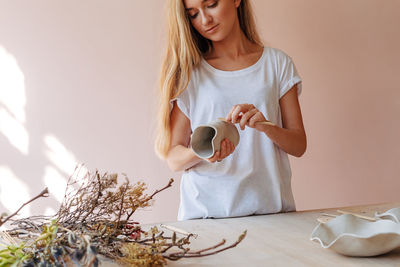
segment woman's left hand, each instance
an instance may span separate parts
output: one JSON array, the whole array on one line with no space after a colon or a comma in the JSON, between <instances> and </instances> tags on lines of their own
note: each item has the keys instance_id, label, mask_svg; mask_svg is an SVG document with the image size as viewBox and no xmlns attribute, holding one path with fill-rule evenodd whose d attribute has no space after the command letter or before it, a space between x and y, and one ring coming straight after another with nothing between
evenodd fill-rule
<instances>
[{"instance_id":1,"label":"woman's left hand","mask_svg":"<svg viewBox=\"0 0 400 267\"><path fill-rule=\"evenodd\" d=\"M247 127L258 129L256 130L262 130L262 124L259 124L259 122L268 122L268 120L266 120L264 116L254 105L250 104L236 104L238 105L234 105L229 113L226 118L226 120L235 124L235 123L239 123L241 130L244 130L246 125Z\"/></svg>"}]
</instances>

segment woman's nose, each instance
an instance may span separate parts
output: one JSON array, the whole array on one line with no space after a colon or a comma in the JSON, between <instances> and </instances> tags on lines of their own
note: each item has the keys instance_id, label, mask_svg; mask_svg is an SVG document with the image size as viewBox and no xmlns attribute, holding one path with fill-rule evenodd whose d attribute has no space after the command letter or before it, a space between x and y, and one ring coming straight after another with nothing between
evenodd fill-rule
<instances>
[{"instance_id":1,"label":"woman's nose","mask_svg":"<svg viewBox=\"0 0 400 267\"><path fill-rule=\"evenodd\" d=\"M201 21L203 25L207 25L211 23L213 20L212 16L209 14L206 13L208 12L202 12L201 17Z\"/></svg>"}]
</instances>

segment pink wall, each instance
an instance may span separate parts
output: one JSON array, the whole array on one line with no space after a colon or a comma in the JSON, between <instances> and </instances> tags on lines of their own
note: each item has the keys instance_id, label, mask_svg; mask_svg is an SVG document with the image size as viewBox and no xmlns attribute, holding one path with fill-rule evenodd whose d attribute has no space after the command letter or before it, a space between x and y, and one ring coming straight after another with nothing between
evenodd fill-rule
<instances>
[{"instance_id":1,"label":"pink wall","mask_svg":"<svg viewBox=\"0 0 400 267\"><path fill-rule=\"evenodd\" d=\"M301 99L303 114L308 136L308 150L302 159L292 158L293 176L293 187L298 209L318 208L392 201L398 201L400 197L396 192L400 185L400 146L397 141L400 134L400 87L397 79L400 72L400 18L397 13L400 8L400 1L358 0L325 1L315 0L299 1L295 0L265 1L256 1L258 19L263 37L273 46L279 47L288 52L294 59L303 79L303 92Z\"/></svg>"},{"instance_id":2,"label":"pink wall","mask_svg":"<svg viewBox=\"0 0 400 267\"><path fill-rule=\"evenodd\" d=\"M153 151L153 140L155 105L154 99L162 53L165 43L163 12L164 0L144 1L74 1L55 2L48 0L29 2L19 0L0 2L0 210L9 212L20 202L32 197L48 184L53 189L51 199L36 200L26 212L31 214L44 213L49 208L56 210L58 206L59 190L76 162L83 162L91 170L125 173L134 180L141 179L148 183L151 190L162 187L171 176L177 179L174 187L158 195L153 207L137 214L136 219L144 223L175 220L179 201L179 173L171 173L165 164L156 157ZM293 173L293 187L298 209L308 209L400 200L396 190L400 185L400 147L396 142L400 132L400 92L397 77L400 72L400 29L400 17L395 13L400 7L398 0L342 0L332 1L310 0L254 0L254 4L261 35L268 45L282 49L292 56L303 79L303 93L300 98L309 142L307 153L301 158L291 158Z\"/></svg>"}]
</instances>

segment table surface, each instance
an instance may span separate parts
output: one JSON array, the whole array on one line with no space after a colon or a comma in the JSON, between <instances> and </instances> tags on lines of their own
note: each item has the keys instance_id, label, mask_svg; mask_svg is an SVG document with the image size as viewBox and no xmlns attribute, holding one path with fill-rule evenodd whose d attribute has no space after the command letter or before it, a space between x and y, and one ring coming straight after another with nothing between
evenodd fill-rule
<instances>
[{"instance_id":1,"label":"table surface","mask_svg":"<svg viewBox=\"0 0 400 267\"><path fill-rule=\"evenodd\" d=\"M324 213L340 215L336 209L326 209L275 214L223 219L209 219L181 221L166 224L199 235L196 239L191 239L190 250L206 248L218 243L225 237L227 246L236 241L238 236L247 229L247 236L238 246L215 255L197 258L186 258L175 261L168 261L168 266L287 266L400 266L400 247L387 254L375 257L349 257L338 254L331 250L322 248L320 244L310 240L311 233L318 224L317 219ZM384 204L339 208L343 210L374 217L375 212L383 212L391 208L400 206L400 202Z\"/></svg>"},{"instance_id":2,"label":"table surface","mask_svg":"<svg viewBox=\"0 0 400 267\"><path fill-rule=\"evenodd\" d=\"M227 240L223 247L234 243L243 231L247 229L247 236L235 247L214 255L197 258L184 258L177 261L168 261L168 267L181 266L194 267L217 266L221 267L242 266L333 266L400 266L400 247L387 254L374 257L349 257L338 254L331 250L322 248L319 243L310 240L310 236L313 230L318 224L317 220L325 213L336 215L340 215L337 210L347 211L374 218L375 211L381 213L394 207L400 207L400 202L394 203L325 209L274 214L222 219L207 219L193 220L165 223L167 225L175 227L191 233L198 234L197 238L191 238L190 250L194 251L210 247L218 243L223 239ZM142 225L144 231L155 225L166 232L166 236L172 235L172 231L160 228L160 224ZM101 266L117 267L117 264L105 259L101 261ZM178 233L178 238L183 236Z\"/></svg>"}]
</instances>

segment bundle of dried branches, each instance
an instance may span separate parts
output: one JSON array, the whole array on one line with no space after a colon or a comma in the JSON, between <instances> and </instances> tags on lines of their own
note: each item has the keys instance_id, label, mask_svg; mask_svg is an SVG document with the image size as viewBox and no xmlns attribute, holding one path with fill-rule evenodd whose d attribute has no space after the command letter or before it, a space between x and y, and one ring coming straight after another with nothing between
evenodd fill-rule
<instances>
[{"instance_id":1,"label":"bundle of dried branches","mask_svg":"<svg viewBox=\"0 0 400 267\"><path fill-rule=\"evenodd\" d=\"M225 243L225 239L214 246L198 251L190 251L189 245L192 234L178 239L175 231L171 236L166 236L155 227L147 231L143 230L139 223L132 220L132 216L138 209L150 206L155 195L170 187L174 179L170 179L167 185L150 195L145 194L147 187L144 182L130 183L128 177L124 175L124 181L119 185L117 174L100 174L97 170L94 174L88 172L83 178L77 179L74 174L69 179L62 204L54 217L38 216L15 220L11 220L25 205L40 197L48 196L47 188L37 196L28 202L23 204L17 212L5 218L0 220L0 226L7 221L12 221L13 228L6 232L12 239L8 246L0 251L0 266L20 265L25 266L65 266L69 260L79 266L97 266L99 262L98 258L99 254L127 265L134 266L163 266L167 260L176 260L189 257L201 257L215 254L235 246L241 242L246 234L246 230L232 245L221 248Z\"/></svg>"}]
</instances>

